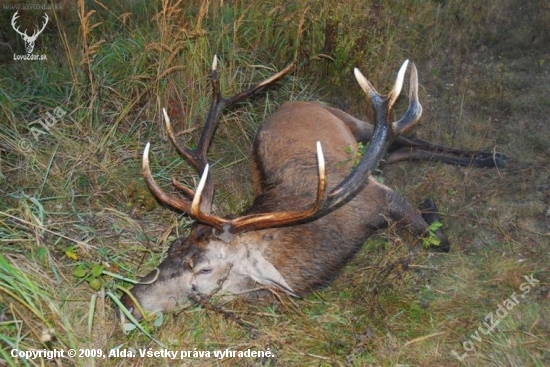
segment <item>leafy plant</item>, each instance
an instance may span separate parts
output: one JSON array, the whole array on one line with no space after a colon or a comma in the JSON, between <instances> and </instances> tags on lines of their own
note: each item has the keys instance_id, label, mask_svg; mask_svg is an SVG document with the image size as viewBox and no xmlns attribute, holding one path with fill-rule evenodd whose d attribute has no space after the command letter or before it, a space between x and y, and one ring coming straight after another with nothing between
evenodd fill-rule
<instances>
[{"instance_id":1,"label":"leafy plant","mask_svg":"<svg viewBox=\"0 0 550 367\"><path fill-rule=\"evenodd\" d=\"M441 228L442 227L442 223L438 221L435 221L430 224L428 228L428 234L422 238L422 243L425 248L436 247L440 245L441 241L437 236L436 234L437 230Z\"/></svg>"},{"instance_id":2,"label":"leafy plant","mask_svg":"<svg viewBox=\"0 0 550 367\"><path fill-rule=\"evenodd\" d=\"M344 152L350 156L351 157L345 160L346 161L341 162L341 164L347 164L351 162L352 164L352 170L356 168L365 152L368 147L368 143L365 147L362 142L358 142L356 146L356 149L354 149L350 146L348 146L344 147Z\"/></svg>"},{"instance_id":3,"label":"leafy plant","mask_svg":"<svg viewBox=\"0 0 550 367\"><path fill-rule=\"evenodd\" d=\"M88 263L84 263L77 266L73 271L73 275L78 278L83 279L88 283L93 290L97 291L103 286L103 282L101 278L103 274L104 270L104 265Z\"/></svg>"}]
</instances>

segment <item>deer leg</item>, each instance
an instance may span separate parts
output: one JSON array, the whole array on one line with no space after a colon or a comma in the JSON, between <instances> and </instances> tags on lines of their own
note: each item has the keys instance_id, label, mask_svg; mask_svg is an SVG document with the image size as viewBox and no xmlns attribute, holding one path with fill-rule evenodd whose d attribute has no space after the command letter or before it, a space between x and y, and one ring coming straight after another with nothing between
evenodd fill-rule
<instances>
[{"instance_id":1,"label":"deer leg","mask_svg":"<svg viewBox=\"0 0 550 367\"><path fill-rule=\"evenodd\" d=\"M505 166L507 162L507 158L504 154L497 152L489 152L484 150L476 151L457 149L434 144L428 142L420 139L405 138L400 136L396 138L390 148L385 160L385 164L390 164L408 160L420 160L435 161L463 166L471 166L481 168L485 167L494 168L501 168Z\"/></svg>"},{"instance_id":2,"label":"deer leg","mask_svg":"<svg viewBox=\"0 0 550 367\"><path fill-rule=\"evenodd\" d=\"M485 167L492 168L503 168L507 163L508 158L504 154L497 152L491 152L483 150L478 151L458 149L434 144L420 139L397 136L389 147L388 152L384 160L385 164L390 164L404 161L417 160L435 161L462 166L471 166L481 168ZM319 105L327 110L343 121L353 134L357 141L366 145L372 140L373 132L373 126L369 123L356 118L343 111L318 102Z\"/></svg>"},{"instance_id":3,"label":"deer leg","mask_svg":"<svg viewBox=\"0 0 550 367\"><path fill-rule=\"evenodd\" d=\"M430 225L435 222L442 222L436 206L433 200L427 199L420 204L420 211L413 208L406 199L394 191L390 198L390 215L391 219L402 222L409 229L420 236L430 236ZM440 242L438 246L429 246L437 251L445 252L449 252L450 248L450 243L440 227L432 231L432 232Z\"/></svg>"}]
</instances>

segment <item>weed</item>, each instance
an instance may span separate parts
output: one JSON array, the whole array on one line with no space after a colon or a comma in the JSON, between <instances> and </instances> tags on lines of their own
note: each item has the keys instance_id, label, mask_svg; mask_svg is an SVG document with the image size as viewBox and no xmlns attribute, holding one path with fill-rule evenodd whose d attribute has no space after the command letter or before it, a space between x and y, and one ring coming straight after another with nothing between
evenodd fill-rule
<instances>
[{"instance_id":1,"label":"weed","mask_svg":"<svg viewBox=\"0 0 550 367\"><path fill-rule=\"evenodd\" d=\"M437 236L436 234L437 230L441 228L442 227L442 223L438 221L435 221L430 224L428 228L428 235L422 238L422 241L423 247L427 249L434 246L436 247L440 245L440 240Z\"/></svg>"}]
</instances>

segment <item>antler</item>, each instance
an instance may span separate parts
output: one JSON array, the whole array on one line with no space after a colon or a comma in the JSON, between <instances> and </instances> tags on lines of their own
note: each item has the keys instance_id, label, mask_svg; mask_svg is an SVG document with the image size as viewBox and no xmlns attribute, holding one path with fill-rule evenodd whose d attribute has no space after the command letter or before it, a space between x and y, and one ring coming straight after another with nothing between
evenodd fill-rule
<instances>
[{"instance_id":1,"label":"antler","mask_svg":"<svg viewBox=\"0 0 550 367\"><path fill-rule=\"evenodd\" d=\"M178 198L169 195L162 190L153 179L150 171L148 158L149 144L145 148L143 156L143 167L142 172L149 187L159 200L194 217L198 216L192 214L192 201L197 199L200 203L200 210L195 209L195 214L200 213L197 220L203 223L211 225L221 230L219 223L221 219L210 215L213 196L213 187L212 180L207 178L207 152L224 109L235 104L275 83L289 73L294 68L295 62L289 65L281 71L250 88L230 98L224 98L221 94L217 67L218 61L216 56L214 56L211 75L211 80L213 91L213 98L203 131L196 148L192 149L182 146L176 138L171 127L170 119L164 108L163 113L168 135L173 144L181 155L204 179L202 193L198 199L193 191L180 184L173 177L172 182L175 187L183 192L187 199Z\"/></svg>"},{"instance_id":2,"label":"antler","mask_svg":"<svg viewBox=\"0 0 550 367\"><path fill-rule=\"evenodd\" d=\"M315 215L324 205L326 198L326 188L327 182L325 162L320 142L317 142L318 172L319 178L318 182L317 199L310 209L303 211L296 211L278 212L254 214L243 216L233 219L226 219L213 215L208 212L203 211L200 204L203 199L203 192L208 178L209 164L206 164L195 193L184 187L178 187L194 198L192 201L175 198L164 192L156 183L153 179L150 172L148 156L150 144L146 145L143 156L143 174L149 187L159 200L171 206L188 214L197 221L210 226L218 230L218 237L228 243L234 234L253 229L260 229L274 227L278 227L304 221Z\"/></svg>"},{"instance_id":3,"label":"antler","mask_svg":"<svg viewBox=\"0 0 550 367\"><path fill-rule=\"evenodd\" d=\"M45 21L43 24L42 28L38 31L34 30L33 34L32 36L28 36L26 32L26 28L24 32L19 31L19 26L16 26L15 22L18 17L18 11L16 11L13 16L12 19L11 24L14 30L19 34L25 38L23 39L36 39L39 34L42 33L46 26L49 20L49 18L47 14L44 15Z\"/></svg>"},{"instance_id":4,"label":"antler","mask_svg":"<svg viewBox=\"0 0 550 367\"><path fill-rule=\"evenodd\" d=\"M14 30L19 34L24 37L28 37L28 35L26 33L26 28L24 33L20 31L19 30L19 26L16 26L15 22L18 17L18 11L16 11L13 16L12 19L11 24Z\"/></svg>"},{"instance_id":5,"label":"antler","mask_svg":"<svg viewBox=\"0 0 550 367\"><path fill-rule=\"evenodd\" d=\"M394 87L388 95L384 96L380 95L358 69L354 70L357 81L365 92L370 97L375 113L375 127L372 141L354 171L329 193L325 197L326 174L324 166L324 159L318 142L319 181L316 201L309 210L298 212L282 212L248 215L229 220L224 220L222 226L223 233L237 233L252 230L286 226L314 220L327 214L349 201L368 183L368 178L384 156L393 138L415 126L421 116L422 108L418 100L418 80L416 66L412 64L411 69L409 99L409 106L402 118L395 122L391 123L390 118L395 103L399 96L403 85L405 72L409 63L407 59L400 68Z\"/></svg>"},{"instance_id":6,"label":"antler","mask_svg":"<svg viewBox=\"0 0 550 367\"><path fill-rule=\"evenodd\" d=\"M42 33L46 26L49 20L49 18L47 14L45 13L44 15L45 21L40 31L36 32L36 29L33 33L33 37L32 35L31 38L35 38L40 34Z\"/></svg>"},{"instance_id":7,"label":"antler","mask_svg":"<svg viewBox=\"0 0 550 367\"><path fill-rule=\"evenodd\" d=\"M316 219L323 216L352 199L368 182L368 178L384 156L392 140L397 136L413 128L421 117L422 108L418 99L418 77L415 65L411 62L411 70L408 108L402 118L395 122L390 122L393 107L401 91L403 85L405 72L410 61L406 60L401 66L393 88L389 94L385 96L379 94L376 90L357 68L353 70L359 85L370 98L375 112L375 125L372 140L355 170L328 194L324 207L316 213Z\"/></svg>"},{"instance_id":8,"label":"antler","mask_svg":"<svg viewBox=\"0 0 550 367\"><path fill-rule=\"evenodd\" d=\"M368 182L368 178L386 153L388 147L394 137L412 128L418 121L421 115L422 108L418 100L418 80L416 68L412 63L410 80L409 103L408 109L401 119L391 124L390 117L395 103L401 91L408 62L404 62L398 73L397 79L391 92L385 96L381 96L357 68L354 72L357 80L361 87L370 98L375 112L375 126L372 141L355 170L327 195L326 190L327 179L324 159L320 142L317 142L318 172L318 185L316 202L307 210L252 214L232 219L225 219L210 214L213 187L208 179L209 166L206 160L206 153L223 108L240 100L277 81L289 72L294 65L292 64L279 73L246 91L230 99L221 98L217 79L216 60L214 58L213 75L214 98L206 125L197 148L193 150L180 146L171 129L170 122L165 110L163 110L169 137L180 152L198 171L203 170L196 193L173 180L174 185L185 193L187 200L172 197L160 189L151 176L148 159L149 143L145 148L143 158L143 174L152 192L163 202L190 215L198 221L219 230L218 237L228 243L234 234L246 231L286 226L309 221L323 216L352 199Z\"/></svg>"}]
</instances>

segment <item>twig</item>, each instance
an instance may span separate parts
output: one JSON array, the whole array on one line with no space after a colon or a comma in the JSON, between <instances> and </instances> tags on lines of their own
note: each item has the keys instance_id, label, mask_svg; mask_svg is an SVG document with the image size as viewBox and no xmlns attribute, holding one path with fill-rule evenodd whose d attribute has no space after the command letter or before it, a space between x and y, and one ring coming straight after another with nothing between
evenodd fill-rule
<instances>
[{"instance_id":1,"label":"twig","mask_svg":"<svg viewBox=\"0 0 550 367\"><path fill-rule=\"evenodd\" d=\"M228 311L217 305L209 302L212 296L213 295L205 295L198 292L193 292L189 296L188 295L189 299L205 308L205 309L214 311L214 312L222 314L226 319L230 319L240 325L249 329L256 329L255 325L251 323L245 321L232 312Z\"/></svg>"}]
</instances>

